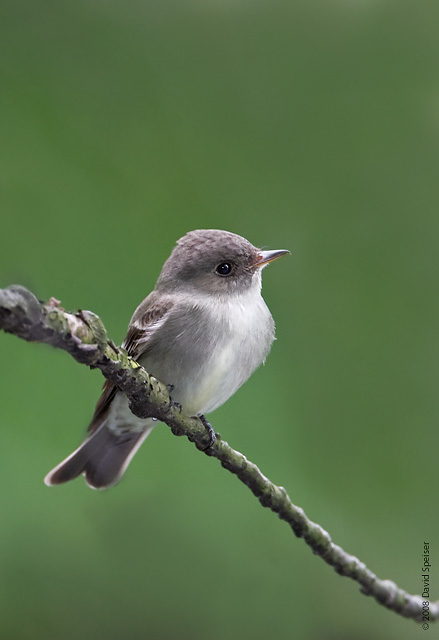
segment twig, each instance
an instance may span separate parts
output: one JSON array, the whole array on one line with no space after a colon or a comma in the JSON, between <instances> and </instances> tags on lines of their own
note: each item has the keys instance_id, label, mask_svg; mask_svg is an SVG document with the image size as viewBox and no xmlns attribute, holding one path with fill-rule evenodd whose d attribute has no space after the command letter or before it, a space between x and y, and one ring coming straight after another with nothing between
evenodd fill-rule
<instances>
[{"instance_id":1,"label":"twig","mask_svg":"<svg viewBox=\"0 0 439 640\"><path fill-rule=\"evenodd\" d=\"M362 593L375 597L376 601L399 614L420 622L439 620L439 601L429 602L418 595L412 595L399 588L394 582L377 578L359 559L349 554L332 542L329 534L319 525L309 520L302 509L294 505L283 487L277 486L262 474L258 467L232 448L218 436L214 444L207 449L210 437L200 419L185 416L177 406L172 403L166 386L149 374L122 349L117 347L109 340L104 326L99 317L88 311L80 311L75 314L65 312L54 297L46 304L42 303L26 288L17 285L0 290L0 328L28 341L44 342L67 351L79 362L101 370L104 376L116 384L119 389L127 395L132 412L141 418L154 417L167 424L175 435L184 435L208 455L219 459L223 467L237 476L253 493L264 507L268 507L289 524L298 538L302 537L311 549L340 574L351 578L360 584Z\"/></svg>"}]
</instances>

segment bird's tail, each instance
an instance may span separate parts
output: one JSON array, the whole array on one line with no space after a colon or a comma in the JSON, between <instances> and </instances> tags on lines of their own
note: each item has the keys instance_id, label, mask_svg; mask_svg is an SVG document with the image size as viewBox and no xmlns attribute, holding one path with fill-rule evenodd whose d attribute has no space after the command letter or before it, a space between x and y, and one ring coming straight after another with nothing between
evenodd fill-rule
<instances>
[{"instance_id":1,"label":"bird's tail","mask_svg":"<svg viewBox=\"0 0 439 640\"><path fill-rule=\"evenodd\" d=\"M44 480L46 485L51 486L58 485L74 479L83 473L87 483L91 488L102 489L115 485L121 478L138 449L152 430L152 426L140 432L134 432L117 435L108 428L105 420L75 451L48 473Z\"/></svg>"}]
</instances>

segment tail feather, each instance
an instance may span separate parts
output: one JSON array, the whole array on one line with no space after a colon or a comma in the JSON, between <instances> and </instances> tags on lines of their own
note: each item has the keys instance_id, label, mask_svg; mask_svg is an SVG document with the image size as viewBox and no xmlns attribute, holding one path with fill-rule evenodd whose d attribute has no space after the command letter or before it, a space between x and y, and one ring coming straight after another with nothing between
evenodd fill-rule
<instances>
[{"instance_id":1,"label":"tail feather","mask_svg":"<svg viewBox=\"0 0 439 640\"><path fill-rule=\"evenodd\" d=\"M67 482L74 479L83 473L87 483L91 488L102 489L115 485L121 478L138 449L149 434L153 427L140 432L125 433L118 435L109 430L105 422L90 436L69 456L48 473L44 480L46 485L53 486Z\"/></svg>"}]
</instances>

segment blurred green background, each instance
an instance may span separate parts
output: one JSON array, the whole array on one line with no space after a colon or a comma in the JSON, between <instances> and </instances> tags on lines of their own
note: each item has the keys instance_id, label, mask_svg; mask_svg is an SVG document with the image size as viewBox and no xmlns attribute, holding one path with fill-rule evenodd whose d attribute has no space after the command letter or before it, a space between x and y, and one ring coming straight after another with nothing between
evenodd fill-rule
<instances>
[{"instance_id":1,"label":"blurred green background","mask_svg":"<svg viewBox=\"0 0 439 640\"><path fill-rule=\"evenodd\" d=\"M225 439L253 461L340 544L381 576L416 594L421 590L421 557L424 540L431 542L434 565L431 596L439 597L439 522L437 500L439 316L438 291L439 162L438 3L395 0L262 0L60 1L3 0L0 12L1 71L0 168L1 191L0 286L21 282L43 299L56 296L67 309L88 308L102 316L112 339L121 343L133 309L152 287L177 238L193 228L222 228L241 234L260 247L290 249L293 254L264 271L264 296L276 320L278 338L266 363L236 395L209 418ZM158 427L138 454L120 485L105 493L90 491L81 479L58 489L45 488L42 477L81 441L103 381L99 372L80 366L62 352L1 333L1 425L0 637L9 639L208 639L413 639L423 630L360 594L356 584L335 574L225 470L164 427Z\"/></svg>"}]
</instances>

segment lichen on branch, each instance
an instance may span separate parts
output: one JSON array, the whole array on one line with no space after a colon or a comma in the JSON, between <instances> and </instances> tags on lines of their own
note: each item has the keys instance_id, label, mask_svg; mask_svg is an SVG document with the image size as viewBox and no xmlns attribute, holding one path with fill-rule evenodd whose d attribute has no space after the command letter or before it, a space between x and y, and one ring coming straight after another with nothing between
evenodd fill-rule
<instances>
[{"instance_id":1,"label":"lichen on branch","mask_svg":"<svg viewBox=\"0 0 439 640\"><path fill-rule=\"evenodd\" d=\"M373 596L377 602L401 615L423 623L425 619L425 601L418 595L412 595L401 589L392 581L379 579L360 560L333 543L329 534L319 525L308 519L303 510L292 503L285 489L274 484L262 474L258 467L243 455L229 446L218 434L214 443L209 447L210 437L202 421L197 418L185 416L178 405L172 402L165 384L156 379L110 340L101 319L91 311L66 312L53 297L46 303L41 302L27 289L19 285L14 285L0 291L0 329L31 342L44 342L68 352L75 360L92 368L99 368L105 376L127 395L132 413L142 418L153 417L167 424L175 435L184 435L209 456L217 458L225 468L238 477L253 493L264 507L268 507L290 525L296 536L302 538L311 549L340 574L356 581L361 587L362 593ZM428 603L428 622L439 620L439 601Z\"/></svg>"}]
</instances>

